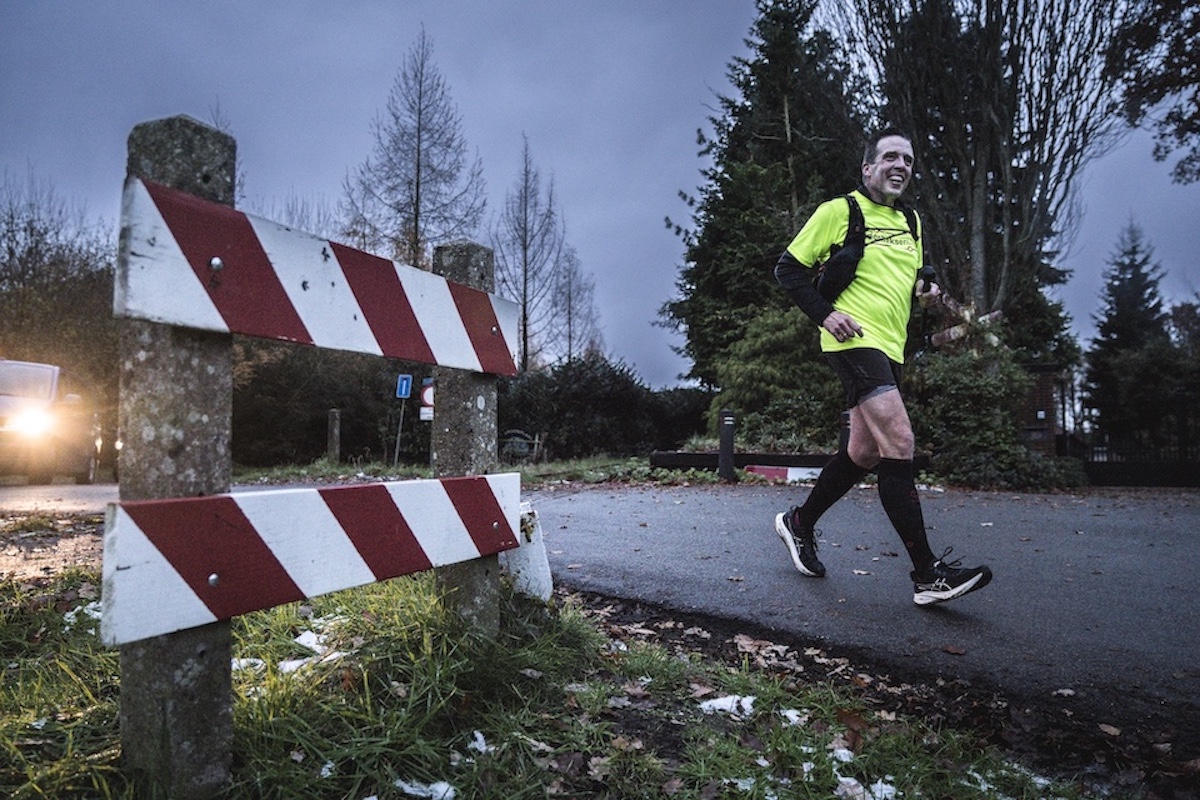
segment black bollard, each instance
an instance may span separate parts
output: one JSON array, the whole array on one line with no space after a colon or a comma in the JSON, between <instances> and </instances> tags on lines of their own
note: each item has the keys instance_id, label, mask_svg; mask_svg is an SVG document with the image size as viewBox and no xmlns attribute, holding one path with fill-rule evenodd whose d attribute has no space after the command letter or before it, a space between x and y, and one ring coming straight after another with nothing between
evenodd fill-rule
<instances>
[{"instance_id":1,"label":"black bollard","mask_svg":"<svg viewBox=\"0 0 1200 800\"><path fill-rule=\"evenodd\" d=\"M724 408L720 413L720 425L719 434L720 446L718 466L718 475L720 480L732 483L737 481L734 465L734 439L736 424L734 412Z\"/></svg>"}]
</instances>

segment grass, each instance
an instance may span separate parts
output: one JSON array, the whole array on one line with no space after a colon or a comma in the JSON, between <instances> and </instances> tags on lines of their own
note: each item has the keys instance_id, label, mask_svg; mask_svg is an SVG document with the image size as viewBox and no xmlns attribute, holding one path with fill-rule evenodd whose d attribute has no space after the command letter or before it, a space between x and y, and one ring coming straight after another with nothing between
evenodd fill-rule
<instances>
[{"instance_id":1,"label":"grass","mask_svg":"<svg viewBox=\"0 0 1200 800\"><path fill-rule=\"evenodd\" d=\"M569 482L585 484L610 483L652 483L660 485L715 484L719 480L715 470L699 469L680 470L650 467L646 458L594 457L564 461L510 464L501 464L497 472L515 471L521 473L523 486L527 487ZM407 465L396 467L378 463L334 464L321 460L304 466L262 468L237 467L233 476L234 483L241 485L257 485L324 480L397 480L432 477L430 468ZM748 482L771 482L757 475L738 470L739 481Z\"/></svg>"},{"instance_id":2,"label":"grass","mask_svg":"<svg viewBox=\"0 0 1200 800\"><path fill-rule=\"evenodd\" d=\"M814 679L780 664L730 663L644 641L646 630L622 630L568 595L544 605L503 591L503 628L495 639L471 631L438 600L432 576L423 575L346 591L241 617L235 623L234 772L225 798L500 798L976 798L1082 798L1076 787L1048 785L969 737L875 710L844 688ZM101 647L96 636L96 574L74 571L40 582L0 581L0 796L15 798L132 798L140 796L121 770L116 651Z\"/></svg>"}]
</instances>

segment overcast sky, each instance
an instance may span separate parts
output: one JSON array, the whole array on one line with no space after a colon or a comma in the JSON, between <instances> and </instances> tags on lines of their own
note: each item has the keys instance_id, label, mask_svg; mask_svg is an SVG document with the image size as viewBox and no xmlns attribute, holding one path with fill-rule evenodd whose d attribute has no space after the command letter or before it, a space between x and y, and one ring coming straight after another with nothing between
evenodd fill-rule
<instances>
[{"instance_id":1,"label":"overcast sky","mask_svg":"<svg viewBox=\"0 0 1200 800\"><path fill-rule=\"evenodd\" d=\"M656 325L660 306L672 298L684 247L662 220L690 221L678 191L694 191L701 181L696 130L707 129L717 94L731 94L726 72L731 58L746 53L744 42L756 14L753 0L605 0L586 3L561 0L344 0L336 4L313 0L172 2L137 0L0 0L0 168L23 180L29 169L52 184L58 197L81 205L116 228L128 132L142 121L185 114L209 123L219 117L236 137L248 210L279 204L290 196L336 204L346 174L372 153L371 122L382 109L405 55L424 27L461 118L468 145L482 157L491 213L498 211L517 178L524 134L544 179L553 178L569 239L593 278L607 349L655 389L671 385L689 366L671 350L681 339ZM1200 287L1197 251L1200 186L1172 185L1168 166L1151 160L1149 138L1139 134L1090 167L1085 176L1085 218L1065 264L1076 274L1062 295L1082 337L1091 336L1105 269L1121 231L1132 219L1142 227L1167 275L1161 286L1169 302L1189 299Z\"/></svg>"}]
</instances>

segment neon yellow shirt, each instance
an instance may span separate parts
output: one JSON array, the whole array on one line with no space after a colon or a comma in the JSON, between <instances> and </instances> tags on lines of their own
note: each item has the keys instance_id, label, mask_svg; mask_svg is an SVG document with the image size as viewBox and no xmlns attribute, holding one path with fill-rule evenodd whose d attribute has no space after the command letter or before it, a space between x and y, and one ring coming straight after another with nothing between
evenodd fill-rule
<instances>
[{"instance_id":1,"label":"neon yellow shirt","mask_svg":"<svg viewBox=\"0 0 1200 800\"><path fill-rule=\"evenodd\" d=\"M864 216L866 246L854 279L834 302L834 308L852 317L863 328L863 334L839 343L827 330L821 329L821 347L823 352L843 351L858 348L872 348L880 350L896 363L903 363L915 283L923 261L921 252L909 229L904 213L894 208L876 203L857 189L854 193ZM787 251L800 263L811 268L829 258L831 245L844 242L849 228L849 209L846 200L840 196L821 204L789 245ZM918 217L918 235L921 230Z\"/></svg>"}]
</instances>

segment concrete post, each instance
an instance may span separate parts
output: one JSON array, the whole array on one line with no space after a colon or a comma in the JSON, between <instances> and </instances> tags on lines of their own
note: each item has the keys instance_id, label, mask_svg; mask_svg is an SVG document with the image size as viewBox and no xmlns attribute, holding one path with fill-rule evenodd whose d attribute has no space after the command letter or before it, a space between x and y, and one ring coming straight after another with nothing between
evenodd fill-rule
<instances>
[{"instance_id":1,"label":"concrete post","mask_svg":"<svg viewBox=\"0 0 1200 800\"><path fill-rule=\"evenodd\" d=\"M493 376L453 368L435 367L436 404L431 436L431 460L434 477L480 475L495 471L498 465L497 379ZM494 555L435 570L438 588L452 609L482 631L495 632L499 630L499 559ZM494 256L491 250L480 245L463 241L435 248L433 272L455 282L490 292L494 290Z\"/></svg>"},{"instance_id":2,"label":"concrete post","mask_svg":"<svg viewBox=\"0 0 1200 800\"><path fill-rule=\"evenodd\" d=\"M120 427L125 445L120 454L120 496L123 501L209 495L229 491L231 478L232 350L230 336L132 320L120 320ZM125 767L139 784L138 796L166 796L180 800L214 797L229 781L233 737L230 623L222 622L120 646L120 731ZM236 174L236 143L232 137L184 116L139 124L128 138L128 173L214 201L233 206ZM117 280L124 277L127 230L123 230Z\"/></svg>"}]
</instances>

